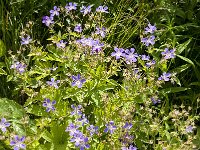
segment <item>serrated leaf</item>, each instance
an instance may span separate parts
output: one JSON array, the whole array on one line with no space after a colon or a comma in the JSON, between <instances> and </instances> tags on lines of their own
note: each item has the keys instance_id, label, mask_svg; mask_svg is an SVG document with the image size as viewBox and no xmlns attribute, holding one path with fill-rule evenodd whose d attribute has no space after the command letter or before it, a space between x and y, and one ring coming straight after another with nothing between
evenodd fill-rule
<instances>
[{"instance_id":1,"label":"serrated leaf","mask_svg":"<svg viewBox=\"0 0 200 150\"><path fill-rule=\"evenodd\" d=\"M46 129L41 135L41 137L45 139L46 141L51 142L52 142L52 136Z\"/></svg>"},{"instance_id":2,"label":"serrated leaf","mask_svg":"<svg viewBox=\"0 0 200 150\"><path fill-rule=\"evenodd\" d=\"M10 118L17 119L24 117L25 113L25 112L22 106L15 102L15 101L4 98L3 98L1 99L0 100L0 115L3 116Z\"/></svg>"}]
</instances>

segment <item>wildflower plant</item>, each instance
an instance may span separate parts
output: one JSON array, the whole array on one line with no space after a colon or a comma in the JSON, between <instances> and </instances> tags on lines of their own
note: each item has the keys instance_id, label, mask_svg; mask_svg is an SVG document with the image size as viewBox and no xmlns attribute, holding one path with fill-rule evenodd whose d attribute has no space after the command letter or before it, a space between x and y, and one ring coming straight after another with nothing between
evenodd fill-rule
<instances>
[{"instance_id":1,"label":"wildflower plant","mask_svg":"<svg viewBox=\"0 0 200 150\"><path fill-rule=\"evenodd\" d=\"M23 111L32 117L21 118L19 122L25 131L21 132L15 129L15 122L9 119L9 123L4 119L0 122L0 127L3 132L6 130L10 132L10 135L16 135L13 139L9 140L9 134L5 133L5 144L14 149L49 149L53 148L58 149L81 149L97 150L120 149L125 150L156 149L160 150L164 148L175 149L183 148L189 149L194 146L192 142L195 137L194 133L195 129L195 122L199 117L190 114L192 110L181 107L170 109L164 107L170 103L167 95L170 91L164 88L166 84L172 84L171 81L177 81L175 75L177 73L169 68L169 61L176 58L176 49L158 47L159 41L157 34L159 28L149 23L144 29L141 34L141 42L135 43L129 47L110 44L108 39L110 25L105 20L110 11L106 5L96 7L93 5L82 3L69 2L64 6L56 6L41 18L41 24L44 23L44 28L48 29L49 35L46 45L42 45L38 39L33 39L26 28L22 31L24 35L30 35L22 38L21 46L23 58L19 54L10 60L10 69L14 70L10 75L8 80L16 83L18 92L24 94L27 98L24 105ZM138 47L145 51L142 54ZM10 140L10 146L6 143Z\"/></svg>"}]
</instances>

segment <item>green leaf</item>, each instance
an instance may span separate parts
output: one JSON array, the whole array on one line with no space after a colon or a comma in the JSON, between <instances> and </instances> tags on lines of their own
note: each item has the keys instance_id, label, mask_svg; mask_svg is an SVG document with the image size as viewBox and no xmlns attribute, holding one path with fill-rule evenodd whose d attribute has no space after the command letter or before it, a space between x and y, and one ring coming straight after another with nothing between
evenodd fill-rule
<instances>
[{"instance_id":1,"label":"green leaf","mask_svg":"<svg viewBox=\"0 0 200 150\"><path fill-rule=\"evenodd\" d=\"M0 57L4 56L6 51L6 48L2 40L0 40Z\"/></svg>"},{"instance_id":2,"label":"green leaf","mask_svg":"<svg viewBox=\"0 0 200 150\"><path fill-rule=\"evenodd\" d=\"M191 60L183 56L179 55L176 56L183 60L187 62L193 66L194 68L195 65Z\"/></svg>"},{"instance_id":3,"label":"green leaf","mask_svg":"<svg viewBox=\"0 0 200 150\"><path fill-rule=\"evenodd\" d=\"M25 114L25 112L22 106L15 102L15 101L4 98L1 99L0 97L0 116L2 116L10 118L17 119L17 120L23 118Z\"/></svg>"},{"instance_id":4,"label":"green leaf","mask_svg":"<svg viewBox=\"0 0 200 150\"><path fill-rule=\"evenodd\" d=\"M4 70L0 68L0 75L7 75L7 74Z\"/></svg>"},{"instance_id":5,"label":"green leaf","mask_svg":"<svg viewBox=\"0 0 200 150\"><path fill-rule=\"evenodd\" d=\"M19 135L26 135L26 133L23 125L24 123L24 121L23 121L26 116L25 112L23 107L17 103L15 101L4 98L3 98L1 99L0 100L0 117L4 117L11 121L12 123L12 127L15 133Z\"/></svg>"},{"instance_id":6,"label":"green leaf","mask_svg":"<svg viewBox=\"0 0 200 150\"><path fill-rule=\"evenodd\" d=\"M181 44L180 43L176 49L175 53L178 55L182 53L187 47L189 43L190 43L192 39L189 39L189 40Z\"/></svg>"},{"instance_id":7,"label":"green leaf","mask_svg":"<svg viewBox=\"0 0 200 150\"><path fill-rule=\"evenodd\" d=\"M47 114L45 110L45 108L43 108L36 104L31 104L33 105L28 106L27 110L26 108L27 113L33 114L37 116L46 116Z\"/></svg>"},{"instance_id":8,"label":"green leaf","mask_svg":"<svg viewBox=\"0 0 200 150\"><path fill-rule=\"evenodd\" d=\"M191 88L179 87L170 87L172 88L167 88L160 91L161 92L166 94L169 93L175 93L188 90Z\"/></svg>"},{"instance_id":9,"label":"green leaf","mask_svg":"<svg viewBox=\"0 0 200 150\"><path fill-rule=\"evenodd\" d=\"M174 72L174 73L178 74L184 71L190 67L191 67L191 64L186 64L181 66L180 66L170 71L170 72Z\"/></svg>"},{"instance_id":10,"label":"green leaf","mask_svg":"<svg viewBox=\"0 0 200 150\"><path fill-rule=\"evenodd\" d=\"M189 84L191 85L190 86L194 85L195 86L200 86L200 82L193 82Z\"/></svg>"},{"instance_id":11,"label":"green leaf","mask_svg":"<svg viewBox=\"0 0 200 150\"><path fill-rule=\"evenodd\" d=\"M41 137L45 139L46 141L51 142L52 142L52 136L46 129L41 135Z\"/></svg>"}]
</instances>

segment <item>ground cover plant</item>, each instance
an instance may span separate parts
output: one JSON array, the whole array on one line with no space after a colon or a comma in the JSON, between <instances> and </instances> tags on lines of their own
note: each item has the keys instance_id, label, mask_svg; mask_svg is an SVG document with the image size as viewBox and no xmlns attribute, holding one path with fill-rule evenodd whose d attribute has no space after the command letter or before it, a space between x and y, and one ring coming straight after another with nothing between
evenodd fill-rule
<instances>
[{"instance_id":1,"label":"ground cover plant","mask_svg":"<svg viewBox=\"0 0 200 150\"><path fill-rule=\"evenodd\" d=\"M121 150L153 149L160 150L199 149L199 143L199 111L199 101L197 88L191 105L183 101L179 93L189 91L191 87L182 86L182 80L179 80L181 74L191 66L197 75L198 71L191 60L181 54L188 49L191 39L180 42L163 39L165 30L161 23L157 25L153 20L145 18L153 12L146 12L138 8L148 8L150 4L135 2L127 9L131 1L106 1L100 5L84 2L62 2L51 7L40 19L41 29L37 30L46 34L42 38L36 37L34 20L27 21L19 33L19 47L14 51L4 52L6 45L1 40L1 58L2 62L1 73L1 80L4 85L9 84L8 91L12 91L10 96L5 91L0 101L1 105L0 114L1 119L0 126L1 131L0 148L5 149L67 150L72 149ZM183 60L184 64L176 63L177 58ZM114 8L119 8L119 14L115 14ZM173 102L179 98L180 102ZM124 19L124 15L130 15ZM197 85L198 81L192 84Z\"/></svg>"}]
</instances>

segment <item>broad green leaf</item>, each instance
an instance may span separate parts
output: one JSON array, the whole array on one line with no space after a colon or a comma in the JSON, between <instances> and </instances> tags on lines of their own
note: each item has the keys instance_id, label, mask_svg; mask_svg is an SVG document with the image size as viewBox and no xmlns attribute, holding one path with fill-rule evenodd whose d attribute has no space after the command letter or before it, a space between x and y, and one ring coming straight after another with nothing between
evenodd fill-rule
<instances>
[{"instance_id":1,"label":"broad green leaf","mask_svg":"<svg viewBox=\"0 0 200 150\"><path fill-rule=\"evenodd\" d=\"M1 57L5 54L6 50L6 48L2 40L0 40L0 57Z\"/></svg>"},{"instance_id":2,"label":"broad green leaf","mask_svg":"<svg viewBox=\"0 0 200 150\"><path fill-rule=\"evenodd\" d=\"M12 123L13 130L17 133L15 134L22 135L26 135L25 129L23 123L24 125L24 121L23 121L26 116L24 109L22 106L12 100L6 99L7 98L4 98L0 99L0 117L4 117L11 121Z\"/></svg>"},{"instance_id":3,"label":"broad green leaf","mask_svg":"<svg viewBox=\"0 0 200 150\"><path fill-rule=\"evenodd\" d=\"M53 122L51 125L52 125L51 128L52 142L53 142L55 147L57 148L58 147L62 147L64 144L66 148L66 145L65 144L67 143L66 139L68 138L68 134L69 133L65 132L66 126L65 124L61 124L57 123L60 121L55 121L57 122ZM59 144L63 143L62 144L62 145Z\"/></svg>"},{"instance_id":4,"label":"broad green leaf","mask_svg":"<svg viewBox=\"0 0 200 150\"><path fill-rule=\"evenodd\" d=\"M189 43L190 43L192 39L189 39L189 40L181 44L180 43L176 49L175 53L178 55L182 53L187 47Z\"/></svg>"},{"instance_id":5,"label":"broad green leaf","mask_svg":"<svg viewBox=\"0 0 200 150\"><path fill-rule=\"evenodd\" d=\"M17 119L17 120L23 118L25 114L24 108L22 106L15 102L15 101L4 98L0 98L0 115L6 117L10 118Z\"/></svg>"},{"instance_id":6,"label":"broad green leaf","mask_svg":"<svg viewBox=\"0 0 200 150\"><path fill-rule=\"evenodd\" d=\"M47 114L45 111L45 107L43 108L40 106L36 104L33 104L29 106L28 107L26 110L27 113L33 114L37 116L46 116Z\"/></svg>"},{"instance_id":7,"label":"broad green leaf","mask_svg":"<svg viewBox=\"0 0 200 150\"><path fill-rule=\"evenodd\" d=\"M41 138L42 136L46 141L51 142L52 142L52 135L46 130L41 134Z\"/></svg>"},{"instance_id":8,"label":"broad green leaf","mask_svg":"<svg viewBox=\"0 0 200 150\"><path fill-rule=\"evenodd\" d=\"M175 93L188 90L191 88L179 87L170 87L172 88L167 88L160 91L161 92L166 94L169 93Z\"/></svg>"}]
</instances>

